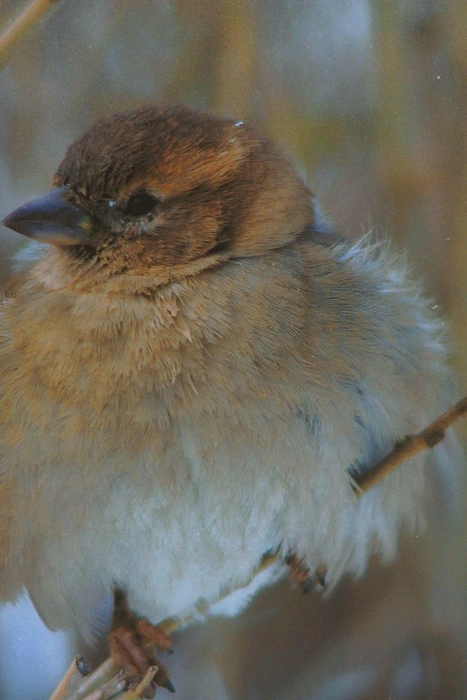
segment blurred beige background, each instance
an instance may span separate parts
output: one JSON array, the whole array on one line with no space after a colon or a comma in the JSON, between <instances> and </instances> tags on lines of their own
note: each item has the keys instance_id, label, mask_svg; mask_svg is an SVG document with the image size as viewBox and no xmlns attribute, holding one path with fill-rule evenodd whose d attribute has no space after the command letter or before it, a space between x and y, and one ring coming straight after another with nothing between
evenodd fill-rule
<instances>
[{"instance_id":1,"label":"blurred beige background","mask_svg":"<svg viewBox=\"0 0 467 700\"><path fill-rule=\"evenodd\" d=\"M67 147L95 118L145 102L181 102L255 122L298 163L338 231L356 238L370 228L389 233L399 246L407 249L412 266L452 325L454 363L466 394L467 222L467 2L461 0L214 0L63 0L16 49L0 75L0 217L50 187L52 176ZM466 697L466 652L465 477L452 487L462 502L456 512L448 493L438 488L427 533L406 545L397 564L387 569L376 564L361 582L344 581L329 602L300 594L285 583L260 595L245 614L234 620L215 620L174 636L177 653L169 661L180 700L276 700L425 699L461 700ZM0 611L0 699L46 699L73 653L74 641L42 629L27 605ZM0 274L5 277L22 238L0 226ZM0 29L5 27L27 2L4 0L0 4Z\"/></svg>"}]
</instances>

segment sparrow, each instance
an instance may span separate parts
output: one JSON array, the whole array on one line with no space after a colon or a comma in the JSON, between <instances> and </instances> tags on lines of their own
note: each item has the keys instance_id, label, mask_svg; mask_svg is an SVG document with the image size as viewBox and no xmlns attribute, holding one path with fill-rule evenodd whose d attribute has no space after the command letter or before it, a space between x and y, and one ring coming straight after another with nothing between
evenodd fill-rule
<instances>
[{"instance_id":1,"label":"sparrow","mask_svg":"<svg viewBox=\"0 0 467 700\"><path fill-rule=\"evenodd\" d=\"M110 649L133 685L153 662L154 648L168 650L171 640L157 624L166 619L194 620L210 613L235 615L260 587L278 579L289 565L301 584L313 577L331 589L344 574L361 575L375 552L386 562L395 557L401 529L421 527L426 479L423 454L415 457L358 500L354 481L404 437L423 428L445 408L451 394L444 325L435 315L400 255L369 236L353 243L329 230L307 185L277 148L248 124L182 106L146 106L101 120L70 146L54 178L52 190L7 215L4 225L34 240L10 282L0 307L0 598L13 601L25 588L50 629L74 628L92 639L99 602L111 592L116 598ZM163 666L155 683L174 690ZM270 567L260 567L270 554L277 558Z\"/></svg>"}]
</instances>

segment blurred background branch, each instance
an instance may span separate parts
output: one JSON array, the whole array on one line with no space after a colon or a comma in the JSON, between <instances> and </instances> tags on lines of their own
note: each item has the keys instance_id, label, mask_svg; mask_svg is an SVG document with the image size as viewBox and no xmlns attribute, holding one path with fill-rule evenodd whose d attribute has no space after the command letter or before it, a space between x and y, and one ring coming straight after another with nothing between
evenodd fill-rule
<instances>
[{"instance_id":1,"label":"blurred background branch","mask_svg":"<svg viewBox=\"0 0 467 700\"><path fill-rule=\"evenodd\" d=\"M25 37L53 7L57 5L60 0L32 0L14 20L10 20L10 23L0 36L0 69L4 67L14 49Z\"/></svg>"}]
</instances>

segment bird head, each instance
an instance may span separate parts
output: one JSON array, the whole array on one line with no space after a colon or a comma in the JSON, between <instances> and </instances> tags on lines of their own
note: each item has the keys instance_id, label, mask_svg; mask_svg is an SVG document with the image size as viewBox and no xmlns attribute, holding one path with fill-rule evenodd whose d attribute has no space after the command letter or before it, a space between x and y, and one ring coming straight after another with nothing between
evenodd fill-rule
<instances>
[{"instance_id":1,"label":"bird head","mask_svg":"<svg viewBox=\"0 0 467 700\"><path fill-rule=\"evenodd\" d=\"M150 274L151 270L163 268L175 269L207 257L219 256L223 258L255 256L288 244L314 221L311 193L270 141L242 122L218 118L209 113L178 106L165 108L148 106L101 120L70 146L54 178L55 189L12 212L2 223L11 229L59 248L67 255L84 261L99 259L110 274Z\"/></svg>"}]
</instances>

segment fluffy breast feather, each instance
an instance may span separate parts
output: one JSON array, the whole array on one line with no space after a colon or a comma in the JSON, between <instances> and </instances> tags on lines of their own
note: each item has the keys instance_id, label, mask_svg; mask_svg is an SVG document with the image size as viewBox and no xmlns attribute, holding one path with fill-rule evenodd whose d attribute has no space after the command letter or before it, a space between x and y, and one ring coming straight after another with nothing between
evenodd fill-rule
<instances>
[{"instance_id":1,"label":"fluffy breast feather","mask_svg":"<svg viewBox=\"0 0 467 700\"><path fill-rule=\"evenodd\" d=\"M298 553L312 569L325 561L335 580L344 570L361 571L372 548L392 557L401 521L414 519L423 482L422 459L414 460L357 504L349 484L349 468L364 468L378 453L436 416L447 397L445 359L438 322L426 311L426 302L406 284L404 272L388 253L340 243L333 248L302 242L257 258L237 259L153 290L141 282L140 293L124 294L114 279L108 289L77 289L56 271L55 261L47 255L24 271L27 280L3 306L0 351L3 488L9 488L11 509L1 514L6 547L19 550L14 564L6 564L0 580L8 598L16 594L19 582L26 585L50 626L91 625L93 607L115 582L124 585L133 608L153 619L190 612L200 597L214 603L222 589L245 584L264 551L275 546ZM58 582L54 597L49 594L50 576ZM223 581L211 572L224 570Z\"/></svg>"}]
</instances>

